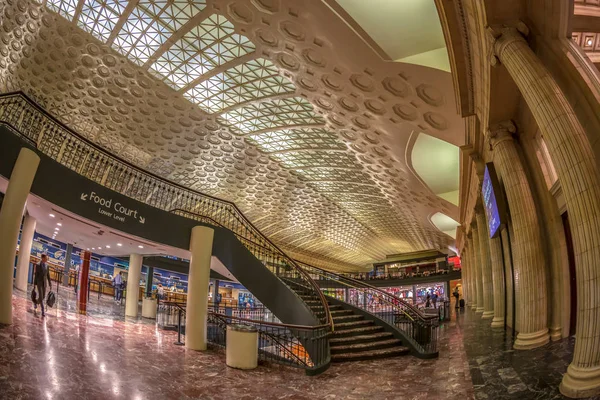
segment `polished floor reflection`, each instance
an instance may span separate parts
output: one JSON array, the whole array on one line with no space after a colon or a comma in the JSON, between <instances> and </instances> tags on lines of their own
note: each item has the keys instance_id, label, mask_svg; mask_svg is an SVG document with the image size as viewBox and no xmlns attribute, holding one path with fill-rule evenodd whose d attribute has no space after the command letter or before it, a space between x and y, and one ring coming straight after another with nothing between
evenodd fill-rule
<instances>
[{"instance_id":1,"label":"polished floor reflection","mask_svg":"<svg viewBox=\"0 0 600 400\"><path fill-rule=\"evenodd\" d=\"M511 336L489 329L489 323L470 311L462 312L440 328L440 357L435 360L421 360L408 356L391 359L332 365L327 372L317 377L306 377L302 371L273 365L261 365L256 370L244 372L226 367L223 351L194 352L175 345L176 333L157 330L151 321L142 319L135 320L122 318L122 309L108 298L96 302L93 316L80 316L73 311L71 299L65 298L58 309L51 309L45 319L32 311L31 304L22 292L13 295L14 325L0 327L0 399L307 399L544 399L561 399L557 387L572 355L573 340L566 340L527 352L515 352L510 348Z\"/></svg>"}]
</instances>

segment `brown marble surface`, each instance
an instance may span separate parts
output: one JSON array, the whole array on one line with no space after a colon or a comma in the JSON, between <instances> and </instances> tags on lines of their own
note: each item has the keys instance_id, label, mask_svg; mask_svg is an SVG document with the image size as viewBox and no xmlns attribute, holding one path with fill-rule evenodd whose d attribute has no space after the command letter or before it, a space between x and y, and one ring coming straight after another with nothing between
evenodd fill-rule
<instances>
[{"instance_id":1,"label":"brown marble surface","mask_svg":"<svg viewBox=\"0 0 600 400\"><path fill-rule=\"evenodd\" d=\"M190 351L175 345L176 333L159 330L146 321L124 320L107 315L79 316L69 306L50 310L46 318L34 313L24 294L13 295L14 325L0 327L0 399L282 399L473 399L473 389L461 333L452 322L441 328L440 358L433 360L422 360L407 356L389 359L332 365L328 371L318 377L307 377L303 371L277 366L262 365L252 371L243 371L227 368L223 351L212 350L205 352Z\"/></svg>"}]
</instances>

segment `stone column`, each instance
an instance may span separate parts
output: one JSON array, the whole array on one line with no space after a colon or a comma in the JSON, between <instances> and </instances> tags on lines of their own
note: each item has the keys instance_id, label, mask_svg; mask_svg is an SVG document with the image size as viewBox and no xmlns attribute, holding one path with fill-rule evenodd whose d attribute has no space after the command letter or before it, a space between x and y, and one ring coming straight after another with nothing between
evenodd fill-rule
<instances>
[{"instance_id":1,"label":"stone column","mask_svg":"<svg viewBox=\"0 0 600 400\"><path fill-rule=\"evenodd\" d=\"M127 290L125 311L125 315L129 317L138 317L139 301L139 287L143 257L138 254L131 254L129 264L127 282Z\"/></svg>"},{"instance_id":2,"label":"stone column","mask_svg":"<svg viewBox=\"0 0 600 400\"><path fill-rule=\"evenodd\" d=\"M68 243L66 247L65 258L65 265L62 283L64 286L68 287L69 281L69 274L71 269L71 265L73 249L73 245L69 243Z\"/></svg>"},{"instance_id":3,"label":"stone column","mask_svg":"<svg viewBox=\"0 0 600 400\"><path fill-rule=\"evenodd\" d=\"M15 280L15 286L18 290L27 291L28 278L32 244L36 226L36 219L27 214L23 220L21 238L19 249L19 253L17 263L17 268Z\"/></svg>"},{"instance_id":4,"label":"stone column","mask_svg":"<svg viewBox=\"0 0 600 400\"><path fill-rule=\"evenodd\" d=\"M213 303L215 310L218 310L219 306L219 304L217 301L218 292L220 283L221 282L217 279L214 280L213 291Z\"/></svg>"},{"instance_id":5,"label":"stone column","mask_svg":"<svg viewBox=\"0 0 600 400\"><path fill-rule=\"evenodd\" d=\"M89 277L91 254L89 251L84 251L82 257L82 263L79 272L78 278L77 303L78 313L85 315L87 312L88 286L89 282Z\"/></svg>"},{"instance_id":6,"label":"stone column","mask_svg":"<svg viewBox=\"0 0 600 400\"><path fill-rule=\"evenodd\" d=\"M479 236L480 256L480 262L482 273L483 294L484 306L484 312L481 318L490 319L494 317L494 304L492 274L492 269L490 257L489 242L489 237L486 218L483 209L478 209L476 212L476 218Z\"/></svg>"},{"instance_id":7,"label":"stone column","mask_svg":"<svg viewBox=\"0 0 600 400\"><path fill-rule=\"evenodd\" d=\"M492 271L492 277L494 296L494 315L491 324L491 328L503 328L505 321L505 296L504 273L503 251L500 237L489 238L490 255Z\"/></svg>"},{"instance_id":8,"label":"stone column","mask_svg":"<svg viewBox=\"0 0 600 400\"><path fill-rule=\"evenodd\" d=\"M464 300L465 304L467 304L469 300L468 276L468 262L466 254L467 254L467 248L464 246L460 252L461 272L462 293L462 297Z\"/></svg>"},{"instance_id":9,"label":"stone column","mask_svg":"<svg viewBox=\"0 0 600 400\"><path fill-rule=\"evenodd\" d=\"M145 290L146 293L144 294L146 295L151 292L152 292L153 282L153 278L154 268L152 267L147 267L146 281Z\"/></svg>"},{"instance_id":10,"label":"stone column","mask_svg":"<svg viewBox=\"0 0 600 400\"><path fill-rule=\"evenodd\" d=\"M535 204L525 170L518 153L517 146L510 133L516 132L516 127L509 121L492 126L488 132L493 149L494 165L502 177L508 201L513 229L513 235L511 239L513 259L513 264L515 272L515 287L517 311L516 329L519 333L514 344L515 349L531 349L545 344L549 341L548 326L548 299L545 261L540 227Z\"/></svg>"},{"instance_id":11,"label":"stone column","mask_svg":"<svg viewBox=\"0 0 600 400\"><path fill-rule=\"evenodd\" d=\"M477 280L476 261L474 249L473 236L472 232L470 232L470 236L468 238L468 244L467 251L468 249L469 269L470 282L471 288L470 287L471 298L470 306L474 312L477 308Z\"/></svg>"},{"instance_id":12,"label":"stone column","mask_svg":"<svg viewBox=\"0 0 600 400\"><path fill-rule=\"evenodd\" d=\"M214 230L204 226L197 226L192 229L190 245L191 256L188 280L188 291L186 309L186 324L185 347L194 350L206 350L207 346L207 318L208 292Z\"/></svg>"},{"instance_id":13,"label":"stone column","mask_svg":"<svg viewBox=\"0 0 600 400\"><path fill-rule=\"evenodd\" d=\"M40 160L39 156L34 152L24 147L20 152L12 171L0 212L0 324L12 324L12 298L13 278L16 249L21 222L27 198L31 188Z\"/></svg>"},{"instance_id":14,"label":"stone column","mask_svg":"<svg viewBox=\"0 0 600 400\"><path fill-rule=\"evenodd\" d=\"M482 262L479 231L476 221L474 221L471 228L472 235L474 260L475 264L476 279L477 301L477 305L476 312L484 312L484 291L482 271Z\"/></svg>"},{"instance_id":15,"label":"stone column","mask_svg":"<svg viewBox=\"0 0 600 400\"><path fill-rule=\"evenodd\" d=\"M553 78L516 29L504 29L494 46L497 55L512 77L527 103L544 137L561 183L572 229L576 268L577 289L578 293L577 333L573 360L561 384L561 392L568 397L589 397L600 393L600 302L598 296L600 285L598 266L600 255L600 179L596 166L594 154L585 132L565 96ZM522 23L519 27L522 32L527 33L527 29Z\"/></svg>"}]
</instances>

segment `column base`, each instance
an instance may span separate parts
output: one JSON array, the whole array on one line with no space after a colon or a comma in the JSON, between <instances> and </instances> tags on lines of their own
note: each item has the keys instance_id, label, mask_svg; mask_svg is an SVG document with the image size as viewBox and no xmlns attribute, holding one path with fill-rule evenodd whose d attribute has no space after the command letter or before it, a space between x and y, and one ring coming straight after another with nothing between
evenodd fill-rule
<instances>
[{"instance_id":1,"label":"column base","mask_svg":"<svg viewBox=\"0 0 600 400\"><path fill-rule=\"evenodd\" d=\"M477 304L473 304L470 306L473 311L476 311L477 306L475 305Z\"/></svg>"},{"instance_id":2,"label":"column base","mask_svg":"<svg viewBox=\"0 0 600 400\"><path fill-rule=\"evenodd\" d=\"M484 308L482 307L477 307L476 312L479 313L481 312L482 313L484 312Z\"/></svg>"},{"instance_id":3,"label":"column base","mask_svg":"<svg viewBox=\"0 0 600 400\"><path fill-rule=\"evenodd\" d=\"M549 341L548 329L544 329L537 332L531 333L520 333L518 334L513 347L516 350L526 350L536 348L544 345L548 343Z\"/></svg>"},{"instance_id":4,"label":"column base","mask_svg":"<svg viewBox=\"0 0 600 400\"><path fill-rule=\"evenodd\" d=\"M494 328L504 328L505 321L503 317L494 317L491 323L491 327Z\"/></svg>"},{"instance_id":5,"label":"column base","mask_svg":"<svg viewBox=\"0 0 600 400\"><path fill-rule=\"evenodd\" d=\"M492 319L494 316L494 312L493 310L491 311L484 311L482 317L482 319Z\"/></svg>"},{"instance_id":6,"label":"column base","mask_svg":"<svg viewBox=\"0 0 600 400\"><path fill-rule=\"evenodd\" d=\"M553 341L557 341L562 339L562 328L560 327L554 327L550 328L550 340Z\"/></svg>"},{"instance_id":7,"label":"column base","mask_svg":"<svg viewBox=\"0 0 600 400\"><path fill-rule=\"evenodd\" d=\"M600 367L582 368L576 367L572 364L568 367L567 372L564 376L559 388L561 393L566 396L572 398L585 398L594 396L600 394Z\"/></svg>"}]
</instances>

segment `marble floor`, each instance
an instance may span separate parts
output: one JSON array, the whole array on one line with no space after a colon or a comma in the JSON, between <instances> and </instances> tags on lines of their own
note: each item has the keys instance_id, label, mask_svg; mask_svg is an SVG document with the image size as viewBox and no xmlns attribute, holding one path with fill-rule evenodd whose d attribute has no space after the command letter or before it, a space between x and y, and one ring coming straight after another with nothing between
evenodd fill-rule
<instances>
[{"instance_id":1,"label":"marble floor","mask_svg":"<svg viewBox=\"0 0 600 400\"><path fill-rule=\"evenodd\" d=\"M118 316L117 309L82 317L69 309L67 301L57 309L52 309L44 319L34 313L24 294L17 294L13 296L14 322L12 326L0 326L0 399L306 399L534 399L559 398L556 389L572 346L569 341L527 357L507 350L502 337L486 332L487 324L474 314L462 313L440 328L440 358L433 360L422 360L407 356L390 359L332 365L328 371L318 377L309 377L299 370L273 365L261 365L253 371L241 371L226 367L223 351L194 352L174 345L177 333L159 330L148 321L124 319ZM476 340L487 344L477 345Z\"/></svg>"}]
</instances>

